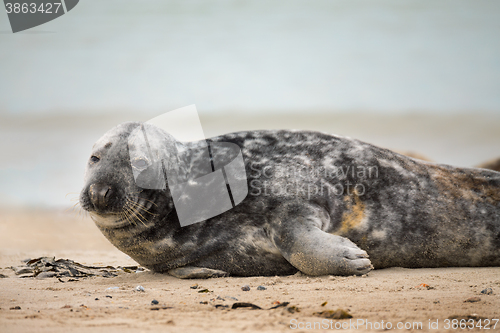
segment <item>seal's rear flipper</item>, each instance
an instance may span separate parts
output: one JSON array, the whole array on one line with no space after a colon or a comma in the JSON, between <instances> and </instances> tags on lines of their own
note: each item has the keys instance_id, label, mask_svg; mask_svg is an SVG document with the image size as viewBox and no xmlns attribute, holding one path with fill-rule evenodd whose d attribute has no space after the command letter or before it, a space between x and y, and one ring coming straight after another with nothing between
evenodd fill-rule
<instances>
[{"instance_id":1,"label":"seal's rear flipper","mask_svg":"<svg viewBox=\"0 0 500 333\"><path fill-rule=\"evenodd\" d=\"M280 215L280 220L276 226L276 231L274 235L274 242L285 259L305 274L314 276L325 275L364 275L373 269L367 253L359 248L353 242L346 238L328 233L321 230L322 226L328 224L329 216L321 208L308 204L293 203L282 207L284 211ZM282 221L284 215L288 220Z\"/></svg>"},{"instance_id":2,"label":"seal's rear flipper","mask_svg":"<svg viewBox=\"0 0 500 333\"><path fill-rule=\"evenodd\" d=\"M220 277L225 277L230 275L227 272L208 268L199 267L185 266L187 267L182 267L174 269L168 271L169 274L175 277L182 279L193 279L197 278L202 279Z\"/></svg>"}]
</instances>

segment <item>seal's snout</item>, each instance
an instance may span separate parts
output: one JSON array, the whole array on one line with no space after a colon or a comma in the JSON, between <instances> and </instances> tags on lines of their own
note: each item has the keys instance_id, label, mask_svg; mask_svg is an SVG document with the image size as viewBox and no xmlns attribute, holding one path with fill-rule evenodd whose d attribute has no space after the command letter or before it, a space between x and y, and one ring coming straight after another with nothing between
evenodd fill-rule
<instances>
[{"instance_id":1,"label":"seal's snout","mask_svg":"<svg viewBox=\"0 0 500 333\"><path fill-rule=\"evenodd\" d=\"M89 186L89 194L90 200L94 207L98 211L106 211L109 204L113 195L114 190L110 185L103 183L96 183Z\"/></svg>"}]
</instances>

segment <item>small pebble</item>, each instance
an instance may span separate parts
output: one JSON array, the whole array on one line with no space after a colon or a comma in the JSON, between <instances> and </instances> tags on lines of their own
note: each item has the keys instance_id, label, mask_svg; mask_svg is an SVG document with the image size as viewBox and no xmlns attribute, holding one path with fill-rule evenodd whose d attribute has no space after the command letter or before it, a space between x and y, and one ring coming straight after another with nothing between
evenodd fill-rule
<instances>
[{"instance_id":1,"label":"small pebble","mask_svg":"<svg viewBox=\"0 0 500 333\"><path fill-rule=\"evenodd\" d=\"M56 272L46 271L48 272L43 272L37 275L36 277L37 279L41 279L50 278L56 276L57 274Z\"/></svg>"},{"instance_id":2,"label":"small pebble","mask_svg":"<svg viewBox=\"0 0 500 333\"><path fill-rule=\"evenodd\" d=\"M193 284L195 285L191 285L190 288L193 289L197 289L198 288L198 284Z\"/></svg>"},{"instance_id":3,"label":"small pebble","mask_svg":"<svg viewBox=\"0 0 500 333\"><path fill-rule=\"evenodd\" d=\"M199 290L198 293L207 293L211 292L211 291L205 288L206 289Z\"/></svg>"},{"instance_id":4,"label":"small pebble","mask_svg":"<svg viewBox=\"0 0 500 333\"><path fill-rule=\"evenodd\" d=\"M141 292L145 292L145 288L142 286L140 285L136 287L135 290Z\"/></svg>"},{"instance_id":5,"label":"small pebble","mask_svg":"<svg viewBox=\"0 0 500 333\"><path fill-rule=\"evenodd\" d=\"M10 310L21 310L21 307L19 306L14 306L16 307L11 307Z\"/></svg>"},{"instance_id":6,"label":"small pebble","mask_svg":"<svg viewBox=\"0 0 500 333\"><path fill-rule=\"evenodd\" d=\"M95 298L96 301L100 299L99 298Z\"/></svg>"},{"instance_id":7,"label":"small pebble","mask_svg":"<svg viewBox=\"0 0 500 333\"><path fill-rule=\"evenodd\" d=\"M152 306L153 305L156 305L160 303L158 301L154 299L154 300L151 301Z\"/></svg>"},{"instance_id":8,"label":"small pebble","mask_svg":"<svg viewBox=\"0 0 500 333\"><path fill-rule=\"evenodd\" d=\"M478 297L472 297L470 298L469 298L463 302L472 302L470 303L474 302L478 302L482 300Z\"/></svg>"},{"instance_id":9,"label":"small pebble","mask_svg":"<svg viewBox=\"0 0 500 333\"><path fill-rule=\"evenodd\" d=\"M266 290L267 288L261 285L257 287L257 290Z\"/></svg>"},{"instance_id":10,"label":"small pebble","mask_svg":"<svg viewBox=\"0 0 500 333\"><path fill-rule=\"evenodd\" d=\"M118 287L110 287L106 288L106 290L117 290L120 288Z\"/></svg>"},{"instance_id":11,"label":"small pebble","mask_svg":"<svg viewBox=\"0 0 500 333\"><path fill-rule=\"evenodd\" d=\"M112 296L111 295L107 295L104 297L108 298L112 298Z\"/></svg>"},{"instance_id":12,"label":"small pebble","mask_svg":"<svg viewBox=\"0 0 500 333\"><path fill-rule=\"evenodd\" d=\"M248 285L243 285L245 286L241 287L242 291L249 291L250 290L250 286Z\"/></svg>"},{"instance_id":13,"label":"small pebble","mask_svg":"<svg viewBox=\"0 0 500 333\"><path fill-rule=\"evenodd\" d=\"M483 290L480 292L483 294L489 295L493 294L493 292L492 288L487 288Z\"/></svg>"}]
</instances>

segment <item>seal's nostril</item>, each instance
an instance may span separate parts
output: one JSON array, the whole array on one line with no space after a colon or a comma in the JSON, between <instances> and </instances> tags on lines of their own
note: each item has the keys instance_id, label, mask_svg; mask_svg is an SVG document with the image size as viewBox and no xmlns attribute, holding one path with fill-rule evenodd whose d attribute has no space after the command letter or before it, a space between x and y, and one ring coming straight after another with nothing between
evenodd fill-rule
<instances>
[{"instance_id":1,"label":"seal's nostril","mask_svg":"<svg viewBox=\"0 0 500 333\"><path fill-rule=\"evenodd\" d=\"M89 196L92 203L96 209L101 210L105 209L108 205L110 198L112 194L112 188L110 185L101 183L96 183L89 186Z\"/></svg>"},{"instance_id":2,"label":"seal's nostril","mask_svg":"<svg viewBox=\"0 0 500 333\"><path fill-rule=\"evenodd\" d=\"M100 188L99 195L102 196L104 198L109 197L111 192L111 187L109 186L106 187L106 186L101 189Z\"/></svg>"}]
</instances>

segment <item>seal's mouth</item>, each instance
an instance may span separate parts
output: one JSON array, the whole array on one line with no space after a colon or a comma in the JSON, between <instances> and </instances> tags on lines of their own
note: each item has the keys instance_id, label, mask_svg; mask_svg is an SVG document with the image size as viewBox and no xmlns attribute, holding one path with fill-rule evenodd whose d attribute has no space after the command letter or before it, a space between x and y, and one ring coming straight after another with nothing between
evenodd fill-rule
<instances>
[{"instance_id":1,"label":"seal's mouth","mask_svg":"<svg viewBox=\"0 0 500 333\"><path fill-rule=\"evenodd\" d=\"M99 226L110 229L111 228L115 229L118 228L122 228L131 225L130 221L125 219L119 214L100 214L91 211L89 213L93 221Z\"/></svg>"},{"instance_id":2,"label":"seal's mouth","mask_svg":"<svg viewBox=\"0 0 500 333\"><path fill-rule=\"evenodd\" d=\"M141 190L137 192L126 193L115 186L102 183L93 183L83 190L80 197L80 204L82 208L88 212L97 225L107 228L115 228L124 227L128 225L147 226L151 223L152 217L158 215L153 212L156 207L154 200L146 199L151 195Z\"/></svg>"},{"instance_id":3,"label":"seal's mouth","mask_svg":"<svg viewBox=\"0 0 500 333\"><path fill-rule=\"evenodd\" d=\"M133 225L148 227L152 222L154 217L158 215L154 211L157 205L151 200L135 195L130 195L123 198L124 203L119 208L115 206L113 210L104 211L95 209L93 205L87 201L87 204L81 204L82 208L86 210L97 225L106 228L120 228Z\"/></svg>"},{"instance_id":4,"label":"seal's mouth","mask_svg":"<svg viewBox=\"0 0 500 333\"><path fill-rule=\"evenodd\" d=\"M93 210L88 210L91 217L97 225L107 228L119 228L132 225L148 227L151 222L151 217L158 215L152 212L150 207L146 206L144 202L131 200L133 199L125 198L126 203L119 212L113 212L103 213ZM151 205L155 204L152 201Z\"/></svg>"}]
</instances>

